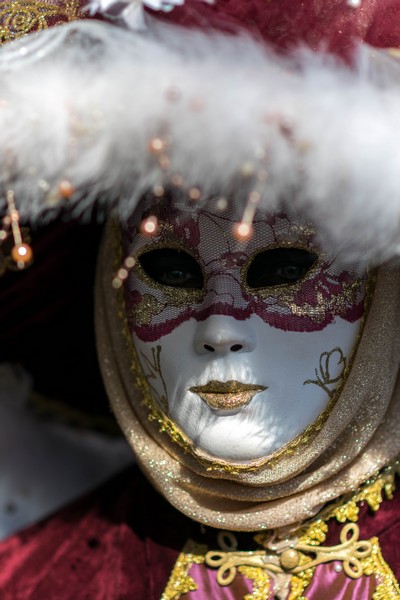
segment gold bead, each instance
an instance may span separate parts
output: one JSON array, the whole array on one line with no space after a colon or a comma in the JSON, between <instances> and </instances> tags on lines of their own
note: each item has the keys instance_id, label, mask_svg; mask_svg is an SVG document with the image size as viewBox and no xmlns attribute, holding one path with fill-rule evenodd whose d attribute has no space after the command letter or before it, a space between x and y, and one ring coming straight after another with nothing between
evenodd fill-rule
<instances>
[{"instance_id":1,"label":"gold bead","mask_svg":"<svg viewBox=\"0 0 400 600\"><path fill-rule=\"evenodd\" d=\"M23 268L31 262L33 257L33 252L31 247L27 244L20 244L12 247L11 253L12 259L18 264L19 268Z\"/></svg>"},{"instance_id":2,"label":"gold bead","mask_svg":"<svg viewBox=\"0 0 400 600\"><path fill-rule=\"evenodd\" d=\"M240 223L235 223L233 226L233 235L235 239L241 242L247 241L252 238L253 232L253 230L252 225L244 222L238 222Z\"/></svg>"},{"instance_id":3,"label":"gold bead","mask_svg":"<svg viewBox=\"0 0 400 600\"><path fill-rule=\"evenodd\" d=\"M292 548L286 550L281 554L279 558L281 567L286 571L290 571L297 567L300 561L300 555L298 551Z\"/></svg>"},{"instance_id":4,"label":"gold bead","mask_svg":"<svg viewBox=\"0 0 400 600\"><path fill-rule=\"evenodd\" d=\"M122 280L115 276L112 282L112 287L115 289L117 289L121 288L123 282L122 281Z\"/></svg>"},{"instance_id":5,"label":"gold bead","mask_svg":"<svg viewBox=\"0 0 400 600\"><path fill-rule=\"evenodd\" d=\"M130 256L129 256L125 259L124 263L127 269L131 269L135 266L136 262L136 260L134 257Z\"/></svg>"},{"instance_id":6,"label":"gold bead","mask_svg":"<svg viewBox=\"0 0 400 600\"><path fill-rule=\"evenodd\" d=\"M149 216L141 222L139 229L141 234L148 236L152 236L156 234L158 230L158 222L157 217L153 216Z\"/></svg>"},{"instance_id":7,"label":"gold bead","mask_svg":"<svg viewBox=\"0 0 400 600\"><path fill-rule=\"evenodd\" d=\"M246 162L241 166L240 171L242 177L247 178L251 177L255 172L255 165L250 162Z\"/></svg>"},{"instance_id":8,"label":"gold bead","mask_svg":"<svg viewBox=\"0 0 400 600\"><path fill-rule=\"evenodd\" d=\"M165 192L164 187L161 185L155 185L154 187L153 185L152 191L155 197L156 197L160 198L164 196Z\"/></svg>"},{"instance_id":9,"label":"gold bead","mask_svg":"<svg viewBox=\"0 0 400 600\"><path fill-rule=\"evenodd\" d=\"M227 209L228 205L228 200L224 197L219 197L216 203L217 210L223 211Z\"/></svg>"},{"instance_id":10,"label":"gold bead","mask_svg":"<svg viewBox=\"0 0 400 600\"><path fill-rule=\"evenodd\" d=\"M149 143L149 151L153 154L158 154L162 152L164 150L165 146L164 141L160 138L153 138Z\"/></svg>"},{"instance_id":11,"label":"gold bead","mask_svg":"<svg viewBox=\"0 0 400 600\"><path fill-rule=\"evenodd\" d=\"M127 279L128 275L128 273L127 269L123 268L120 268L118 271L117 276L119 279L123 281Z\"/></svg>"},{"instance_id":12,"label":"gold bead","mask_svg":"<svg viewBox=\"0 0 400 600\"><path fill-rule=\"evenodd\" d=\"M171 182L174 186L179 187L183 184L183 177L179 174L173 174L171 178Z\"/></svg>"},{"instance_id":13,"label":"gold bead","mask_svg":"<svg viewBox=\"0 0 400 600\"><path fill-rule=\"evenodd\" d=\"M74 194L75 190L70 181L66 180L64 180L60 182L58 186L58 190L59 196L65 199L69 198Z\"/></svg>"},{"instance_id":14,"label":"gold bead","mask_svg":"<svg viewBox=\"0 0 400 600\"><path fill-rule=\"evenodd\" d=\"M188 192L189 198L194 201L199 200L201 195L201 193L199 189L195 187L191 188L190 188Z\"/></svg>"}]
</instances>

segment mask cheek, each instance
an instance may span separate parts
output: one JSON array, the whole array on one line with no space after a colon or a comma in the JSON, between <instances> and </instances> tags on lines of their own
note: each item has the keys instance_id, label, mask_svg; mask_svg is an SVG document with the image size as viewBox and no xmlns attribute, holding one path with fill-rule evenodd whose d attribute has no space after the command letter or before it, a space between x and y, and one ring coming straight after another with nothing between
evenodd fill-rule
<instances>
[{"instance_id":1,"label":"mask cheek","mask_svg":"<svg viewBox=\"0 0 400 600\"><path fill-rule=\"evenodd\" d=\"M174 414L181 403L180 399L188 389L187 377L192 370L188 358L191 352L189 336L179 336L179 327L155 341L145 341L133 334L133 343L142 372L144 380L148 386L148 390L157 406L166 415Z\"/></svg>"}]
</instances>

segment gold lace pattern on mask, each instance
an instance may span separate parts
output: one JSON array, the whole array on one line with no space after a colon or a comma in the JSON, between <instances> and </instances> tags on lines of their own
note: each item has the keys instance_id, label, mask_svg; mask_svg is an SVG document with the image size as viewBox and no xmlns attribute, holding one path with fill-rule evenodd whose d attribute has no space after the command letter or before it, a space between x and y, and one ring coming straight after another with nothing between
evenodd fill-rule
<instances>
[{"instance_id":1,"label":"gold lace pattern on mask","mask_svg":"<svg viewBox=\"0 0 400 600\"><path fill-rule=\"evenodd\" d=\"M201 267L197 255L180 241L170 235L167 228L167 224L163 223L160 224L163 234L160 240L145 246L133 257L137 260L135 268L135 275L150 288L159 292L164 301L157 300L155 296L149 293L144 294L139 304L128 310L128 318L134 323L140 326L145 326L150 324L152 317L162 312L168 306L180 308L186 305L194 305L199 303L203 300L205 293L205 286L202 290L196 289L167 286L159 283L150 277L142 267L140 263L140 256L149 251L168 248L182 251L192 256ZM207 277L203 270L203 279L206 283Z\"/></svg>"},{"instance_id":2,"label":"gold lace pattern on mask","mask_svg":"<svg viewBox=\"0 0 400 600\"><path fill-rule=\"evenodd\" d=\"M7 0L0 3L0 45L21 37L31 32L48 28L50 21L54 24L66 23L78 19L80 10L79 4L78 0L62 0L57 3L53 3L35 0Z\"/></svg>"},{"instance_id":3,"label":"gold lace pattern on mask","mask_svg":"<svg viewBox=\"0 0 400 600\"><path fill-rule=\"evenodd\" d=\"M276 541L277 532L265 532L255 535L254 539L260 546L259 550L244 552L238 552L236 536L231 532L219 532L218 543L221 550L206 551L202 560L197 556L197 564L204 564L211 568L217 569L217 581L220 586L230 586L238 571L255 582L252 594L246 596L246 600L255 600L259 598L268 598L271 579L275 581L274 590L280 598L291 600L304 600L304 593L310 582L318 565L335 561L346 576L354 579L372 575L376 578L377 586L373 595L373 600L400 600L400 588L391 570L382 556L377 536L367 540L359 540L359 528L357 524L360 503L366 502L372 510L378 511L384 496L389 500L393 497L395 486L395 476L400 473L400 465L398 461L373 478L370 479L357 491L344 497L336 503L323 509L318 516L291 534L289 538ZM178 600L181 595L190 591L178 567L184 562L186 577L192 564L184 561L185 549L176 563L162 600ZM340 534L340 544L333 546L323 546L328 529L327 523L331 518L344 524ZM265 596L259 596L257 590L262 588ZM171 595L171 590L179 590L179 594Z\"/></svg>"}]
</instances>

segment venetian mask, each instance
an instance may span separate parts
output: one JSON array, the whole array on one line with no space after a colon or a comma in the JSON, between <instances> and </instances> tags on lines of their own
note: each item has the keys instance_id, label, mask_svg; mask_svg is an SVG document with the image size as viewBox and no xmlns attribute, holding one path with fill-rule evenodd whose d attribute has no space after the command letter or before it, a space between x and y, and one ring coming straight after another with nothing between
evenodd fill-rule
<instances>
[{"instance_id":1,"label":"venetian mask","mask_svg":"<svg viewBox=\"0 0 400 600\"><path fill-rule=\"evenodd\" d=\"M240 237L235 225L238 220L233 210L221 212L211 205L195 213L160 204L148 210L139 209L130 221L124 236L125 252L136 261L124 288L128 323L142 378L153 408L175 426L191 451L213 461L241 464L261 463L300 442L313 430L321 429L343 386L358 339L365 307L366 276L362 269L348 264L319 237L312 224L286 211L267 215L255 215L250 236ZM149 214L156 215L152 235L142 226Z\"/></svg>"}]
</instances>

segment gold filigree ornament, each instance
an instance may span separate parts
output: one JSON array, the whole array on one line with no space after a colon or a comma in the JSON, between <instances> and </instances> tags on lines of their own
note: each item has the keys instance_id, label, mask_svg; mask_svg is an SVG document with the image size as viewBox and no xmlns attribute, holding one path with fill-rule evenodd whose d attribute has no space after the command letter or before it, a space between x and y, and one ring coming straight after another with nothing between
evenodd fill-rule
<instances>
[{"instance_id":1,"label":"gold filigree ornament","mask_svg":"<svg viewBox=\"0 0 400 600\"><path fill-rule=\"evenodd\" d=\"M372 550L372 545L370 541L359 541L359 526L353 523L348 523L343 528L340 534L340 544L333 546L317 546L298 542L285 549L280 553L267 555L267 551L239 552L227 552L211 551L206 554L205 563L211 567L218 568L217 581L222 586L230 585L236 577L237 567L244 565L261 568L272 573L290 573L294 575L328 562L337 561L342 563L344 573L349 577L356 579L363 575L363 570L360 559L370 557Z\"/></svg>"},{"instance_id":2,"label":"gold filigree ornament","mask_svg":"<svg viewBox=\"0 0 400 600\"><path fill-rule=\"evenodd\" d=\"M320 357L319 364L319 371L315 369L316 380L309 379L304 381L303 385L312 384L316 385L326 392L329 398L333 398L336 388L336 386L340 384L344 377L347 361L341 348L337 347L328 352L323 352ZM338 375L334 376L331 374L332 368L335 370L339 367L340 371ZM333 384L334 388L330 388Z\"/></svg>"},{"instance_id":3,"label":"gold filigree ornament","mask_svg":"<svg viewBox=\"0 0 400 600\"><path fill-rule=\"evenodd\" d=\"M35 0L12 0L0 2L0 44L14 40L34 31L38 31L48 28L50 24L54 25L69 22L79 18L80 9L78 0L65 0L52 3Z\"/></svg>"},{"instance_id":4,"label":"gold filigree ornament","mask_svg":"<svg viewBox=\"0 0 400 600\"><path fill-rule=\"evenodd\" d=\"M399 462L396 461L353 493L342 497L337 503L329 505L322 510L317 517L302 526L287 537L279 530L259 533L253 537L260 548L252 551L239 551L236 535L231 532L219 532L217 539L220 550L207 550L202 558L196 555L196 564L204 564L212 569L217 569L216 578L219 585L223 587L231 586L238 572L253 581L253 593L246 595L245 600L267 599L271 581L274 580L274 595L283 600L305 600L304 594L313 577L315 570L318 565L336 562L338 569L351 579L357 579L363 576L375 576L377 586L372 596L373 600L400 600L400 588L391 570L383 558L380 550L378 537L373 537L368 540L360 540L360 528L354 521L358 521L359 505L366 502L372 510L377 511L382 503L384 495L389 501L393 496L395 485L395 477L400 471ZM192 564L184 550L177 562L162 600L178 600L182 595L198 588L192 580L192 588L188 587L187 575ZM326 538L330 518L344 524L340 533L339 544L332 546L322 545ZM185 564L185 579L177 566ZM170 595L173 589L180 590L179 595Z\"/></svg>"}]
</instances>

